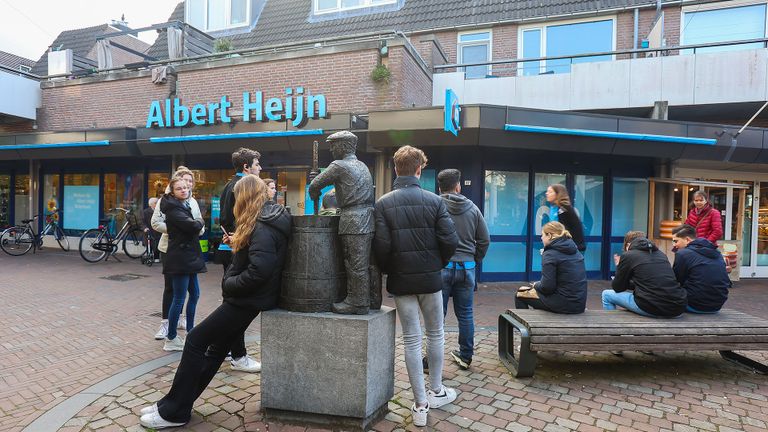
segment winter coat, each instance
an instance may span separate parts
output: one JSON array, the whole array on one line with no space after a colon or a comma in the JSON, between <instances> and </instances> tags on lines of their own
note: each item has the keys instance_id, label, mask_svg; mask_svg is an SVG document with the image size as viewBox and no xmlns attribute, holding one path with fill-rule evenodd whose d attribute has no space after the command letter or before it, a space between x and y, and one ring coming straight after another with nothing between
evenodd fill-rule
<instances>
[{"instance_id":1,"label":"winter coat","mask_svg":"<svg viewBox=\"0 0 768 432\"><path fill-rule=\"evenodd\" d=\"M165 216L161 209L162 196L158 201L152 215L151 222L151 227L157 232L162 234L158 243L157 249L163 253L167 253L168 241L168 237ZM201 211L197 202L193 197L187 199L188 204L189 202L193 218L198 219L202 219ZM199 237L203 235L205 231L205 227L203 226L198 233Z\"/></svg>"},{"instance_id":2,"label":"winter coat","mask_svg":"<svg viewBox=\"0 0 768 432\"><path fill-rule=\"evenodd\" d=\"M540 281L534 284L534 289L539 293L539 298L552 312L568 314L584 313L587 296L587 279L583 255L578 250L576 244L572 239L565 237L560 237L553 240L549 245L545 246L542 256L542 272Z\"/></svg>"},{"instance_id":3,"label":"winter coat","mask_svg":"<svg viewBox=\"0 0 768 432\"><path fill-rule=\"evenodd\" d=\"M720 212L712 207L708 202L700 211L696 208L691 209L684 223L689 225L695 228L697 238L704 238L708 240L716 246L718 241L723 235L722 220Z\"/></svg>"},{"instance_id":4,"label":"winter coat","mask_svg":"<svg viewBox=\"0 0 768 432\"><path fill-rule=\"evenodd\" d=\"M677 251L674 262L673 269L677 279L687 293L687 304L696 310L708 312L718 311L726 302L728 295L728 290L732 285L727 273L724 260L717 247L707 240L700 238L694 240L684 248Z\"/></svg>"},{"instance_id":5,"label":"winter coat","mask_svg":"<svg viewBox=\"0 0 768 432\"><path fill-rule=\"evenodd\" d=\"M583 224L576 213L573 207L569 205L560 206L558 212L558 221L563 224L565 228L569 231L575 244L576 244L578 250L582 252L586 250L586 244L584 238Z\"/></svg>"},{"instance_id":6,"label":"winter coat","mask_svg":"<svg viewBox=\"0 0 768 432\"><path fill-rule=\"evenodd\" d=\"M442 287L441 271L453 255L458 245L458 237L452 220L442 199L433 193L422 190L416 177L412 176L400 176L395 180L392 191L381 197L375 204L375 220L376 228L373 244L373 249L382 272L387 273L387 291L394 295L428 294L441 291Z\"/></svg>"},{"instance_id":7,"label":"winter coat","mask_svg":"<svg viewBox=\"0 0 768 432\"><path fill-rule=\"evenodd\" d=\"M234 207L235 203L234 188L237 182L245 176L241 173L238 173L231 178L222 191L220 201L220 225L226 232L231 234L235 231L236 225L234 215Z\"/></svg>"},{"instance_id":8,"label":"winter coat","mask_svg":"<svg viewBox=\"0 0 768 432\"><path fill-rule=\"evenodd\" d=\"M490 243L490 237L486 222L481 212L473 202L462 195L453 193L441 194L441 196L454 223L459 242L455 252L450 260L454 262L463 262L472 261L480 263L486 254Z\"/></svg>"},{"instance_id":9,"label":"winter coat","mask_svg":"<svg viewBox=\"0 0 768 432\"><path fill-rule=\"evenodd\" d=\"M207 272L199 240L199 233L204 224L202 219L195 219L190 208L185 205L185 201L181 201L170 195L164 195L158 205L164 213L168 239L167 249L163 267L163 274L193 274Z\"/></svg>"},{"instance_id":10,"label":"winter coat","mask_svg":"<svg viewBox=\"0 0 768 432\"><path fill-rule=\"evenodd\" d=\"M291 217L284 207L274 203L268 202L263 207L251 235L249 245L233 254L233 260L222 279L222 292L223 300L231 305L248 309L254 311L262 311L272 309L277 306L280 293L282 273L286 258L289 238L291 230Z\"/></svg>"},{"instance_id":11,"label":"winter coat","mask_svg":"<svg viewBox=\"0 0 768 432\"><path fill-rule=\"evenodd\" d=\"M675 317L685 312L686 302L686 292L678 282L666 255L645 237L638 237L631 242L629 248L621 257L616 269L616 274L612 284L613 291L622 292L630 289L634 289L634 297L637 304L644 312L660 317Z\"/></svg>"}]
</instances>

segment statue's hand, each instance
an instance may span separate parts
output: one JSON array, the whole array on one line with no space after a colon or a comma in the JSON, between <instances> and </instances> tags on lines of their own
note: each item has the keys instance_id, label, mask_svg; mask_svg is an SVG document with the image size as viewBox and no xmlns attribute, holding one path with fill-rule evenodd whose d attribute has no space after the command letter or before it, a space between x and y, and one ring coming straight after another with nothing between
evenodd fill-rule
<instances>
[{"instance_id":1,"label":"statue's hand","mask_svg":"<svg viewBox=\"0 0 768 432\"><path fill-rule=\"evenodd\" d=\"M310 197L313 201L317 201L319 198L320 196L320 192L321 191L310 188L309 193Z\"/></svg>"}]
</instances>

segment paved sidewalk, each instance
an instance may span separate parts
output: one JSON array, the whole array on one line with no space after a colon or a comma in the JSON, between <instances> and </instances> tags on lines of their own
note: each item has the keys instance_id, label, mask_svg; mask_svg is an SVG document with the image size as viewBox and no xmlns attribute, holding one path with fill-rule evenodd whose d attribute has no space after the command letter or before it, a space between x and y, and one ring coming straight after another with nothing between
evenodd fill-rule
<instances>
[{"instance_id":1,"label":"paved sidewalk","mask_svg":"<svg viewBox=\"0 0 768 432\"><path fill-rule=\"evenodd\" d=\"M137 414L140 408L159 399L169 388L176 364L152 337L157 327L162 279L159 267L148 268L133 262L87 264L76 255L47 249L34 256L17 257L0 256L0 392L0 430L20 431L42 416L90 394L95 401L65 417L65 431L141 431ZM716 352L647 354L631 353L622 358L608 354L570 353L543 355L535 378L514 379L499 362L496 350L496 322L499 312L513 304L513 284L483 284L477 296L477 352L470 371L462 371L446 360L445 382L461 391L456 403L430 412L429 428L441 431L473 430L616 431L766 431L768 420L768 380L764 376L722 360ZM234 372L225 364L195 407L193 419L183 430L206 431L303 431L309 428L264 423L260 413L259 375ZM373 427L378 431L415 430L408 410L412 401L401 349L396 352L396 389L387 418ZM732 292L729 307L767 318L768 282L762 281L740 282ZM198 308L198 321L219 305L220 266L211 265L207 274L201 275L201 298ZM457 348L456 321L450 311L447 323L447 350ZM591 282L588 308L599 309L599 292L608 282ZM248 331L249 351L259 358L258 319ZM107 276L131 273L141 277L123 282L101 279ZM151 361L170 364L142 372L141 367ZM120 377L132 371L136 376L107 388ZM751 353L751 357L768 362L766 354Z\"/></svg>"}]
</instances>

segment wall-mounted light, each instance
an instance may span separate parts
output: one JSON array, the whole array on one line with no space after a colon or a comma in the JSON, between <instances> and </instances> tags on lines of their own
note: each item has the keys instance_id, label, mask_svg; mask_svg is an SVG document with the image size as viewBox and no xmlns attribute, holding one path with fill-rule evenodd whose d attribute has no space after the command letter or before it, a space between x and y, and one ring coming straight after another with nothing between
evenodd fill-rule
<instances>
[{"instance_id":1,"label":"wall-mounted light","mask_svg":"<svg viewBox=\"0 0 768 432\"><path fill-rule=\"evenodd\" d=\"M380 47L379 51L380 57L387 57L388 55L388 49L387 42L386 40L382 40L380 43Z\"/></svg>"}]
</instances>

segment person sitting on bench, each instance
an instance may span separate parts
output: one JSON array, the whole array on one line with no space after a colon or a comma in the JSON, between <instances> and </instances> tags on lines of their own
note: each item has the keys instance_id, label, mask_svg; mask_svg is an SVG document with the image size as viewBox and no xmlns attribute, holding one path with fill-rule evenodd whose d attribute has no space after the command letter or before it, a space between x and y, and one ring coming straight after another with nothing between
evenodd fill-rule
<instances>
[{"instance_id":1,"label":"person sitting on bench","mask_svg":"<svg viewBox=\"0 0 768 432\"><path fill-rule=\"evenodd\" d=\"M618 305L642 316L671 318L680 316L686 309L686 292L680 285L677 280L667 257L641 231L630 231L624 236L624 253L621 257L615 256L616 264L616 274L612 284L612 289L602 291L602 302L604 310L615 310Z\"/></svg>"},{"instance_id":2,"label":"person sitting on bench","mask_svg":"<svg viewBox=\"0 0 768 432\"><path fill-rule=\"evenodd\" d=\"M583 254L578 251L577 247L570 234L560 222L549 222L542 227L541 239L544 245L542 256L542 269L541 280L534 283L529 287L521 287L517 294L515 301L516 309L526 309L530 308L545 310L557 313L570 314L584 313L587 295L587 280Z\"/></svg>"},{"instance_id":3,"label":"person sitting on bench","mask_svg":"<svg viewBox=\"0 0 768 432\"><path fill-rule=\"evenodd\" d=\"M687 311L693 313L716 313L721 309L728 297L728 291L732 284L727 273L723 257L714 244L703 238L696 238L695 228L686 223L672 230L673 236L672 240L677 249L673 269L677 280L687 292Z\"/></svg>"}]
</instances>

